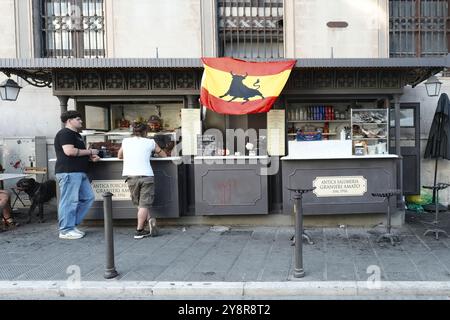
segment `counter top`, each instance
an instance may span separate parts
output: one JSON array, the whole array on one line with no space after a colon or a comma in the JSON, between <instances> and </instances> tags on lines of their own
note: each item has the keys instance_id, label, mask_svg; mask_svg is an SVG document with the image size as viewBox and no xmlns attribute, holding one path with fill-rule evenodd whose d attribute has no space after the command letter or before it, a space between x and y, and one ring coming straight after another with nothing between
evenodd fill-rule
<instances>
[{"instance_id":1,"label":"counter top","mask_svg":"<svg viewBox=\"0 0 450 320\"><path fill-rule=\"evenodd\" d=\"M245 159L267 159L270 157L268 156L240 156L230 155L228 156L198 156L194 157L194 160L205 160L224 159L238 159L236 160Z\"/></svg>"},{"instance_id":2,"label":"counter top","mask_svg":"<svg viewBox=\"0 0 450 320\"><path fill-rule=\"evenodd\" d=\"M149 159L152 161L179 161L183 158L179 157L160 157L162 158L157 157L153 157ZM97 162L106 162L119 161L123 161L123 159L115 158L102 158ZM50 162L56 162L56 160L55 158L47 160Z\"/></svg>"},{"instance_id":3,"label":"counter top","mask_svg":"<svg viewBox=\"0 0 450 320\"><path fill-rule=\"evenodd\" d=\"M329 156L325 157L321 156L311 156L305 155L304 157L298 156L286 156L281 158L281 160L323 160L344 159L362 159L360 160L369 159L393 159L398 158L398 155L390 154L380 154L376 155L372 155L358 156L354 155L346 156Z\"/></svg>"},{"instance_id":4,"label":"counter top","mask_svg":"<svg viewBox=\"0 0 450 320\"><path fill-rule=\"evenodd\" d=\"M119 136L130 137L132 134L132 132L127 130L121 130L105 132L101 131L89 130L85 130L81 132L80 133L81 136ZM147 138L152 138L156 135L174 135L177 133L174 131L161 131L159 132L149 132L147 136Z\"/></svg>"}]
</instances>

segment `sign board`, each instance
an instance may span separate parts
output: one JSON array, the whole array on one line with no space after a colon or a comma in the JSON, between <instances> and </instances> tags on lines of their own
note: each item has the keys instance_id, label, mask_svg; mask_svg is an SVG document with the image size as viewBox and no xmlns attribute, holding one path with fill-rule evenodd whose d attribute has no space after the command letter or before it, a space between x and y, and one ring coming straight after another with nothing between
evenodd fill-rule
<instances>
[{"instance_id":1,"label":"sign board","mask_svg":"<svg viewBox=\"0 0 450 320\"><path fill-rule=\"evenodd\" d=\"M362 176L330 176L326 177L317 177L313 182L313 186L317 188L314 191L317 197L331 197L354 196L360 196L364 195L367 191L367 179Z\"/></svg>"},{"instance_id":2,"label":"sign board","mask_svg":"<svg viewBox=\"0 0 450 320\"><path fill-rule=\"evenodd\" d=\"M267 114L268 145L267 148L269 155L274 156L281 156L285 155L285 110L270 110Z\"/></svg>"},{"instance_id":3,"label":"sign board","mask_svg":"<svg viewBox=\"0 0 450 320\"><path fill-rule=\"evenodd\" d=\"M95 201L103 201L102 193L109 192L113 193L112 200L115 201L131 201L131 196L129 191L128 186L123 180L93 180L91 183L95 196Z\"/></svg>"},{"instance_id":4,"label":"sign board","mask_svg":"<svg viewBox=\"0 0 450 320\"><path fill-rule=\"evenodd\" d=\"M190 109L183 108L181 111L181 125L182 147L182 155L197 155L197 136L201 134L201 130L200 109Z\"/></svg>"}]
</instances>

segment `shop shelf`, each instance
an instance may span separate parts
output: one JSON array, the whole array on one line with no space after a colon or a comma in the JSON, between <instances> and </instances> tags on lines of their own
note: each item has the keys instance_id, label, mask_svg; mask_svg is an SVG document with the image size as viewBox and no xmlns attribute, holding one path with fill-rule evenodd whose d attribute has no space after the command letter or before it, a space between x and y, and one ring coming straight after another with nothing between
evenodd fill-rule
<instances>
[{"instance_id":1,"label":"shop shelf","mask_svg":"<svg viewBox=\"0 0 450 320\"><path fill-rule=\"evenodd\" d=\"M389 130L388 126L389 120L387 109L351 109L351 120L352 118L351 126L352 130L351 133L351 137L353 148L353 154L356 154L356 148L358 148L358 155L373 154L375 146L373 143L383 145L384 145L385 150L390 150L386 146L389 139ZM362 134L361 130L374 130L369 127L378 128L370 134L371 136L379 134L386 134L385 137L359 138ZM354 131L354 125L360 128ZM361 141L361 143L356 146L356 141ZM372 153L367 149L372 148ZM361 113L365 117L361 119ZM384 122L376 122L376 120L382 121ZM366 132L364 136L368 136ZM360 121L362 120L369 120L367 121ZM355 120L361 120L359 121L353 121ZM379 130L383 131L385 132L380 132ZM354 136L356 132L357 136Z\"/></svg>"},{"instance_id":2,"label":"shop shelf","mask_svg":"<svg viewBox=\"0 0 450 320\"><path fill-rule=\"evenodd\" d=\"M341 123L345 123L350 122L350 119L346 119L348 120L289 120L286 122L291 123L321 123L328 122Z\"/></svg>"}]
</instances>

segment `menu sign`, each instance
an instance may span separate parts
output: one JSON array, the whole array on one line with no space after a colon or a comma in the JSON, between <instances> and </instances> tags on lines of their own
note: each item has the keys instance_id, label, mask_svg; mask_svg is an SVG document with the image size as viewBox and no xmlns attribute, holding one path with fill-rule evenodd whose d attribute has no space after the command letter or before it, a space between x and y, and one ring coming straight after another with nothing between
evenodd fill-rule
<instances>
[{"instance_id":1,"label":"menu sign","mask_svg":"<svg viewBox=\"0 0 450 320\"><path fill-rule=\"evenodd\" d=\"M267 129L268 133L267 144L268 142L267 148L269 155L274 156L280 156L285 155L285 110L270 110L267 115Z\"/></svg>"},{"instance_id":2,"label":"menu sign","mask_svg":"<svg viewBox=\"0 0 450 320\"><path fill-rule=\"evenodd\" d=\"M112 200L115 201L130 201L131 199L130 193L127 184L122 180L93 180L91 183L95 196L95 201L103 201L102 193L109 192L113 193Z\"/></svg>"},{"instance_id":3,"label":"menu sign","mask_svg":"<svg viewBox=\"0 0 450 320\"><path fill-rule=\"evenodd\" d=\"M313 186L317 188L314 191L317 197L330 197L353 196L360 196L364 195L367 191L367 179L362 176L331 176L327 177L317 177L313 182Z\"/></svg>"},{"instance_id":4,"label":"menu sign","mask_svg":"<svg viewBox=\"0 0 450 320\"><path fill-rule=\"evenodd\" d=\"M197 155L197 136L201 134L200 109L190 109L183 108L181 111L181 125L182 147L182 155Z\"/></svg>"}]
</instances>

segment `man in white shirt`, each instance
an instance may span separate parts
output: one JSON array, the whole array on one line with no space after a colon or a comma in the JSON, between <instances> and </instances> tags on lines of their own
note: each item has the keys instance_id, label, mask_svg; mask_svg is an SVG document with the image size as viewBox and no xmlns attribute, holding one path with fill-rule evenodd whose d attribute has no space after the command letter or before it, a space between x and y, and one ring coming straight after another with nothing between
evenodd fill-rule
<instances>
[{"instance_id":1,"label":"man in white shirt","mask_svg":"<svg viewBox=\"0 0 450 320\"><path fill-rule=\"evenodd\" d=\"M137 229L134 238L139 239L149 236L157 236L156 219L151 217L150 211L154 198L154 174L150 162L153 151L159 157L167 157L166 153L157 145L153 139L147 139L148 127L145 123L133 123L133 137L123 139L121 147L118 153L118 158L123 160L123 171L122 175L127 177L126 180L130 191L133 204L138 207L137 220ZM144 230L145 221L148 220L149 230Z\"/></svg>"}]
</instances>

